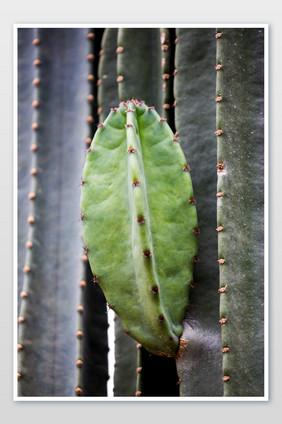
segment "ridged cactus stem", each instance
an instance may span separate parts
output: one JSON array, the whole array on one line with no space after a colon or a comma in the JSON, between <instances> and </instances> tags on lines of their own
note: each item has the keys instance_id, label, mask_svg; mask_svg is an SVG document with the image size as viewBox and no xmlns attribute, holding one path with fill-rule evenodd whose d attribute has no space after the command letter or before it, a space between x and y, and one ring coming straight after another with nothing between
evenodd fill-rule
<instances>
[{"instance_id":1,"label":"ridged cactus stem","mask_svg":"<svg viewBox=\"0 0 282 424\"><path fill-rule=\"evenodd\" d=\"M216 132L218 143L217 229L218 233L218 259L220 275L220 323L222 330L223 380L225 396L263 396L264 392L264 238L263 228L264 208L264 122L263 114L264 96L264 30L260 28L218 28L216 33L217 45L216 73L217 77L217 127Z\"/></svg>"},{"instance_id":2,"label":"ridged cactus stem","mask_svg":"<svg viewBox=\"0 0 282 424\"><path fill-rule=\"evenodd\" d=\"M39 29L33 42L37 53L35 64L38 74L33 81L36 93L34 98L35 118L32 127L34 132L31 147L33 158L31 177L31 190L29 196L31 204L30 212L27 218L30 226L25 267L25 281L21 296L21 304L19 320L19 354L18 358L19 376L19 396L73 396L75 387L75 366L76 354L75 323L78 294L77 283L80 277L80 259L81 239L78 220L79 212L77 201L79 193L76 187L80 178L84 155L78 140L86 138L86 95L87 91L86 70L86 29ZM75 88L78 82L82 85L79 94ZM69 143L73 148L66 148Z\"/></svg>"},{"instance_id":3,"label":"ridged cactus stem","mask_svg":"<svg viewBox=\"0 0 282 424\"><path fill-rule=\"evenodd\" d=\"M217 154L216 138L214 134L216 110L215 94L216 88L216 79L213 72L216 50L215 28L176 28L176 36L174 92L176 102L175 111L175 123L182 148L191 167L191 175L193 179L195 200L197 207L199 227L198 232L198 253L199 261L196 265L190 292L190 304L184 323L184 332L183 336L188 342L181 359L177 360L178 375L181 379L180 390L181 396L221 396L223 388L221 377L221 334L218 319L219 303L218 286L217 241L216 200L217 176L216 172Z\"/></svg>"},{"instance_id":4,"label":"ridged cactus stem","mask_svg":"<svg viewBox=\"0 0 282 424\"><path fill-rule=\"evenodd\" d=\"M153 108L146 106L143 102L129 101L117 109L113 109L109 116L96 133L86 163L83 176L85 183L82 189L81 208L84 215L83 224L84 241L89 248L88 254L93 273L97 276L108 302L120 317L127 332L149 350L159 355L172 356L177 355L182 331L182 321L188 300L189 286L192 276L197 244L197 239L193 230L197 225L195 205L188 201L193 198L193 194L190 177L184 155L177 141L164 119L159 116Z\"/></svg>"},{"instance_id":5,"label":"ridged cactus stem","mask_svg":"<svg viewBox=\"0 0 282 424\"><path fill-rule=\"evenodd\" d=\"M144 101L148 104L155 106L158 112L162 114L163 108L162 75L161 62L161 50L159 28L119 28L118 34L117 61L117 69L118 75L117 79L119 92L119 97L122 102L133 97Z\"/></svg>"},{"instance_id":6,"label":"ridged cactus stem","mask_svg":"<svg viewBox=\"0 0 282 424\"><path fill-rule=\"evenodd\" d=\"M137 350L137 366L136 371L137 375L136 384L136 389L135 396L138 397L142 396L143 387L142 370L143 372L142 365L143 361L142 360L142 348L141 344L137 344L136 346Z\"/></svg>"},{"instance_id":7,"label":"ridged cactus stem","mask_svg":"<svg viewBox=\"0 0 282 424\"><path fill-rule=\"evenodd\" d=\"M160 28L161 54L162 65L163 91L163 105L164 115L173 131L175 132L174 123L174 111L175 103L174 105L173 86L174 71L175 35L175 28Z\"/></svg>"},{"instance_id":8,"label":"ridged cactus stem","mask_svg":"<svg viewBox=\"0 0 282 424\"><path fill-rule=\"evenodd\" d=\"M30 224L26 221L30 211L30 200L28 196L31 190L31 180L36 172L34 166L35 155L30 151L30 147L34 142L34 131L31 124L36 121L36 110L37 102L34 97L35 93L35 88L32 84L37 73L36 58L36 47L33 43L35 36L36 28L23 29L18 28L18 73L19 77L18 84L18 202L19 206L18 211L18 303L19 308L21 301L20 294L23 288L25 275L23 269L26 263L27 249L31 248L32 244L31 238L32 236Z\"/></svg>"}]
</instances>

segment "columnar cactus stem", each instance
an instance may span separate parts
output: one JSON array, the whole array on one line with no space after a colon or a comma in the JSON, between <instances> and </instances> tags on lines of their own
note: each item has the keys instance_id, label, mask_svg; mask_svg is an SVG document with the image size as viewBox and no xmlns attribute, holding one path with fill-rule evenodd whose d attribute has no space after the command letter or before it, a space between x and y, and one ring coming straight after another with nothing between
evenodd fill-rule
<instances>
[{"instance_id":1,"label":"columnar cactus stem","mask_svg":"<svg viewBox=\"0 0 282 424\"><path fill-rule=\"evenodd\" d=\"M118 86L117 81L117 44L118 28L106 28L103 34L100 53L100 57L98 71L98 109L100 122L103 122L107 116L110 110L110 108L119 103Z\"/></svg>"},{"instance_id":2,"label":"columnar cactus stem","mask_svg":"<svg viewBox=\"0 0 282 424\"><path fill-rule=\"evenodd\" d=\"M188 202L193 196L189 172L185 172L186 161L179 145L173 139L174 135L164 120L160 118L154 109L148 107L142 102L130 101L112 112L96 133L86 163L83 176L85 183L82 188L81 208L84 215L83 224L84 241L89 248L88 254L93 273L99 277L99 282L110 305L120 317L127 332L149 350L158 355L173 356L177 353L182 332L182 320L185 312L196 253L197 238L193 231L197 224L195 205ZM115 251L114 257L110 252Z\"/></svg>"},{"instance_id":3,"label":"columnar cactus stem","mask_svg":"<svg viewBox=\"0 0 282 424\"><path fill-rule=\"evenodd\" d=\"M220 300L220 322L222 330L222 341L224 396L263 396L264 392L264 269L263 252L264 236L263 230L264 178L264 132L263 109L264 87L263 83L264 69L263 55L264 45L264 34L262 29L248 28L217 28L217 49L216 72L217 78L216 97L221 99L217 104L218 183L217 190L218 194L217 203L218 219L217 223L219 250L218 255L220 278L219 296Z\"/></svg>"},{"instance_id":4,"label":"columnar cactus stem","mask_svg":"<svg viewBox=\"0 0 282 424\"><path fill-rule=\"evenodd\" d=\"M161 52L159 28L120 28L118 32L117 63L119 96L121 101L134 97L142 99L148 104L154 105L160 114L163 109L162 74L161 63Z\"/></svg>"},{"instance_id":5,"label":"columnar cactus stem","mask_svg":"<svg viewBox=\"0 0 282 424\"><path fill-rule=\"evenodd\" d=\"M80 277L81 237L78 220L79 212L78 202L79 191L76 187L81 175L84 153L79 140L85 139L87 126L85 121L86 111L87 82L86 57L87 51L86 30L74 29L39 29L34 43L37 53L35 65L38 73L33 82L36 92L36 119L33 126L34 139L31 143L31 152L35 161L32 165L31 174L31 187L29 198L31 209L27 218L33 234L27 241L27 256L24 268L25 280L21 296L21 305L19 317L19 342L18 367L20 375L19 386L19 396L73 396L75 384L76 315L75 311L78 305L78 292L77 283ZM77 93L76 86L78 79L82 89ZM62 62L69 64L62 67ZM73 148L68 148L69 142Z\"/></svg>"},{"instance_id":6,"label":"columnar cactus stem","mask_svg":"<svg viewBox=\"0 0 282 424\"><path fill-rule=\"evenodd\" d=\"M23 288L25 274L23 273L23 269L26 264L26 259L27 249L32 248L32 243L29 239L32 235L32 229L27 221L30 210L30 200L28 196L31 191L31 186L32 174L36 172L33 163L36 157L30 150L30 146L34 143L35 133L32 129L32 125L36 120L36 105L34 95L35 87L31 84L35 78L38 68L33 64L36 57L36 46L33 45L36 30L33 28L24 29L18 28L18 74L19 78L18 83L18 205L19 203L18 213L18 306L20 306L20 294ZM27 241L30 244L26 245Z\"/></svg>"},{"instance_id":7,"label":"columnar cactus stem","mask_svg":"<svg viewBox=\"0 0 282 424\"><path fill-rule=\"evenodd\" d=\"M161 54L162 65L163 93L163 112L164 116L167 120L172 129L174 130L174 105L173 88L174 66L174 54L175 46L174 42L175 36L175 30L171 28L160 28Z\"/></svg>"},{"instance_id":8,"label":"columnar cactus stem","mask_svg":"<svg viewBox=\"0 0 282 424\"><path fill-rule=\"evenodd\" d=\"M184 336L188 341L187 345L182 354L182 358L177 361L178 373L181 378L180 392L182 396L222 396L221 367L221 349L220 331L218 320L219 300L217 291L218 287L217 243L216 220L216 177L217 151L216 138L214 134L216 106L215 97L216 81L213 69L216 51L215 28L176 28L177 39L175 57L174 93L176 102L175 111L175 125L184 153L189 160L193 180L195 200L198 213L199 228L198 233L198 251L199 261L196 266L193 284L190 293L190 306L187 312L187 321L184 327Z\"/></svg>"}]
</instances>

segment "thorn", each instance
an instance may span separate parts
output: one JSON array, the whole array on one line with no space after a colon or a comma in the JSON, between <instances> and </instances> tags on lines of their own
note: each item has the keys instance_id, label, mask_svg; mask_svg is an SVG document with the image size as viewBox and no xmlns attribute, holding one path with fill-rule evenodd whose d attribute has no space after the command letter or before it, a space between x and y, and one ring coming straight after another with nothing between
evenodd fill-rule
<instances>
[{"instance_id":1,"label":"thorn","mask_svg":"<svg viewBox=\"0 0 282 424\"><path fill-rule=\"evenodd\" d=\"M173 141L178 142L180 141L180 138L178 137L173 137Z\"/></svg>"},{"instance_id":2,"label":"thorn","mask_svg":"<svg viewBox=\"0 0 282 424\"><path fill-rule=\"evenodd\" d=\"M39 127L38 123L34 122L31 127L33 129L31 130L37 131Z\"/></svg>"},{"instance_id":3,"label":"thorn","mask_svg":"<svg viewBox=\"0 0 282 424\"><path fill-rule=\"evenodd\" d=\"M165 320L165 318L163 314L160 314L158 318L160 320L158 321L162 321L161 322Z\"/></svg>"},{"instance_id":4,"label":"thorn","mask_svg":"<svg viewBox=\"0 0 282 424\"><path fill-rule=\"evenodd\" d=\"M121 46L119 46L118 48L117 46L116 53L118 54L123 52L124 50L125 49Z\"/></svg>"},{"instance_id":5,"label":"thorn","mask_svg":"<svg viewBox=\"0 0 282 424\"><path fill-rule=\"evenodd\" d=\"M85 280L81 280L79 283L79 285L81 288L85 288L86 287L86 283Z\"/></svg>"},{"instance_id":6,"label":"thorn","mask_svg":"<svg viewBox=\"0 0 282 424\"><path fill-rule=\"evenodd\" d=\"M33 177L34 176L37 174L37 169L36 168L32 168L30 171L30 173Z\"/></svg>"},{"instance_id":7,"label":"thorn","mask_svg":"<svg viewBox=\"0 0 282 424\"><path fill-rule=\"evenodd\" d=\"M99 279L97 275L94 275L92 280L94 284L97 284L99 281Z\"/></svg>"},{"instance_id":8,"label":"thorn","mask_svg":"<svg viewBox=\"0 0 282 424\"><path fill-rule=\"evenodd\" d=\"M226 260L227 259L220 258L222 259L218 259L217 262L220 264L224 264Z\"/></svg>"},{"instance_id":9,"label":"thorn","mask_svg":"<svg viewBox=\"0 0 282 424\"><path fill-rule=\"evenodd\" d=\"M131 148L130 148L126 151L129 153L134 153L135 152L135 148L133 147Z\"/></svg>"},{"instance_id":10,"label":"thorn","mask_svg":"<svg viewBox=\"0 0 282 424\"><path fill-rule=\"evenodd\" d=\"M215 36L216 39L220 38L222 35L222 33L216 33Z\"/></svg>"},{"instance_id":11,"label":"thorn","mask_svg":"<svg viewBox=\"0 0 282 424\"><path fill-rule=\"evenodd\" d=\"M82 305L79 305L77 308L77 312L82 313L84 309Z\"/></svg>"},{"instance_id":12,"label":"thorn","mask_svg":"<svg viewBox=\"0 0 282 424\"><path fill-rule=\"evenodd\" d=\"M108 309L111 310L112 308L111 304L109 303L107 303Z\"/></svg>"},{"instance_id":13,"label":"thorn","mask_svg":"<svg viewBox=\"0 0 282 424\"><path fill-rule=\"evenodd\" d=\"M92 140L90 137L87 137L85 141L86 144L89 145L91 144Z\"/></svg>"},{"instance_id":14,"label":"thorn","mask_svg":"<svg viewBox=\"0 0 282 424\"><path fill-rule=\"evenodd\" d=\"M83 361L80 359L79 358L76 362L76 366L79 368L81 368L83 364Z\"/></svg>"},{"instance_id":15,"label":"thorn","mask_svg":"<svg viewBox=\"0 0 282 424\"><path fill-rule=\"evenodd\" d=\"M191 169L189 165L185 165L183 168L183 171L189 172Z\"/></svg>"},{"instance_id":16,"label":"thorn","mask_svg":"<svg viewBox=\"0 0 282 424\"><path fill-rule=\"evenodd\" d=\"M20 344L17 345L17 350L18 352L22 350L23 346Z\"/></svg>"},{"instance_id":17,"label":"thorn","mask_svg":"<svg viewBox=\"0 0 282 424\"><path fill-rule=\"evenodd\" d=\"M178 38L175 38L174 43L177 44L179 40Z\"/></svg>"},{"instance_id":18,"label":"thorn","mask_svg":"<svg viewBox=\"0 0 282 424\"><path fill-rule=\"evenodd\" d=\"M35 108L37 108L39 105L39 101L38 100L34 100L32 103L32 107Z\"/></svg>"},{"instance_id":19,"label":"thorn","mask_svg":"<svg viewBox=\"0 0 282 424\"><path fill-rule=\"evenodd\" d=\"M102 107L98 107L97 112L97 113L99 116L102 112Z\"/></svg>"},{"instance_id":20,"label":"thorn","mask_svg":"<svg viewBox=\"0 0 282 424\"><path fill-rule=\"evenodd\" d=\"M27 241L25 246L27 247L25 248L32 248L33 247L33 243L31 241Z\"/></svg>"},{"instance_id":21,"label":"thorn","mask_svg":"<svg viewBox=\"0 0 282 424\"><path fill-rule=\"evenodd\" d=\"M120 75L119 77L118 75L117 82L119 83L123 81L124 77Z\"/></svg>"},{"instance_id":22,"label":"thorn","mask_svg":"<svg viewBox=\"0 0 282 424\"><path fill-rule=\"evenodd\" d=\"M23 271L25 274L28 274L30 271L31 270L29 266L24 266Z\"/></svg>"},{"instance_id":23,"label":"thorn","mask_svg":"<svg viewBox=\"0 0 282 424\"><path fill-rule=\"evenodd\" d=\"M141 373L142 371L142 367L137 367L136 370L137 373Z\"/></svg>"},{"instance_id":24,"label":"thorn","mask_svg":"<svg viewBox=\"0 0 282 424\"><path fill-rule=\"evenodd\" d=\"M223 226L220 226L216 228L217 233L218 232L220 232L225 228Z\"/></svg>"},{"instance_id":25,"label":"thorn","mask_svg":"<svg viewBox=\"0 0 282 424\"><path fill-rule=\"evenodd\" d=\"M34 46L38 46L40 43L40 42L39 38L35 38L32 43Z\"/></svg>"},{"instance_id":26,"label":"thorn","mask_svg":"<svg viewBox=\"0 0 282 424\"><path fill-rule=\"evenodd\" d=\"M139 349L143 348L142 347L142 346L139 342L137 345L136 343L136 348Z\"/></svg>"},{"instance_id":27,"label":"thorn","mask_svg":"<svg viewBox=\"0 0 282 424\"><path fill-rule=\"evenodd\" d=\"M135 187L140 185L140 181L138 180L136 180L132 182L132 186Z\"/></svg>"},{"instance_id":28,"label":"thorn","mask_svg":"<svg viewBox=\"0 0 282 424\"><path fill-rule=\"evenodd\" d=\"M227 286L222 286L224 287L220 287L218 290L219 293L225 293L226 291Z\"/></svg>"},{"instance_id":29,"label":"thorn","mask_svg":"<svg viewBox=\"0 0 282 424\"><path fill-rule=\"evenodd\" d=\"M177 385L179 385L181 382L181 378L179 378L176 384Z\"/></svg>"},{"instance_id":30,"label":"thorn","mask_svg":"<svg viewBox=\"0 0 282 424\"><path fill-rule=\"evenodd\" d=\"M162 122L168 121L167 120L167 119L162 117L161 117L159 121Z\"/></svg>"},{"instance_id":31,"label":"thorn","mask_svg":"<svg viewBox=\"0 0 282 424\"><path fill-rule=\"evenodd\" d=\"M227 353L231 350L227 347L224 347L220 350L224 353Z\"/></svg>"},{"instance_id":32,"label":"thorn","mask_svg":"<svg viewBox=\"0 0 282 424\"><path fill-rule=\"evenodd\" d=\"M86 263L87 261L88 263L88 259L87 255L82 255L82 259L81 257L82 262Z\"/></svg>"},{"instance_id":33,"label":"thorn","mask_svg":"<svg viewBox=\"0 0 282 424\"><path fill-rule=\"evenodd\" d=\"M223 376L222 379L222 381L226 382L227 381L231 378L228 376Z\"/></svg>"},{"instance_id":34,"label":"thorn","mask_svg":"<svg viewBox=\"0 0 282 424\"><path fill-rule=\"evenodd\" d=\"M194 234L198 235L199 233L200 235L200 229L198 228L194 228L193 230Z\"/></svg>"},{"instance_id":35,"label":"thorn","mask_svg":"<svg viewBox=\"0 0 282 424\"><path fill-rule=\"evenodd\" d=\"M164 80L168 80L170 78L170 74L165 73L165 74L162 75L162 77Z\"/></svg>"},{"instance_id":36,"label":"thorn","mask_svg":"<svg viewBox=\"0 0 282 424\"><path fill-rule=\"evenodd\" d=\"M148 111L153 110L156 108L154 106L151 106L147 107L147 109Z\"/></svg>"},{"instance_id":37,"label":"thorn","mask_svg":"<svg viewBox=\"0 0 282 424\"><path fill-rule=\"evenodd\" d=\"M89 82L93 82L95 79L94 75L90 74L87 76L87 79ZM97 84L98 86L98 81Z\"/></svg>"},{"instance_id":38,"label":"thorn","mask_svg":"<svg viewBox=\"0 0 282 424\"><path fill-rule=\"evenodd\" d=\"M32 216L29 216L27 220L28 223L30 224L34 224L35 220L36 219Z\"/></svg>"},{"instance_id":39,"label":"thorn","mask_svg":"<svg viewBox=\"0 0 282 424\"><path fill-rule=\"evenodd\" d=\"M20 323L20 324L24 322L25 318L24 320L24 317L20 316L18 318L18 323Z\"/></svg>"},{"instance_id":40,"label":"thorn","mask_svg":"<svg viewBox=\"0 0 282 424\"><path fill-rule=\"evenodd\" d=\"M188 202L193 205L196 204L196 200L193 198L194 199L189 199L189 201Z\"/></svg>"},{"instance_id":41,"label":"thorn","mask_svg":"<svg viewBox=\"0 0 282 424\"><path fill-rule=\"evenodd\" d=\"M82 389L79 387L78 386L75 390L75 393L77 396L81 396L82 394Z\"/></svg>"},{"instance_id":42,"label":"thorn","mask_svg":"<svg viewBox=\"0 0 282 424\"><path fill-rule=\"evenodd\" d=\"M90 124L93 124L94 122L94 118L92 116L88 116L87 118L87 122Z\"/></svg>"},{"instance_id":43,"label":"thorn","mask_svg":"<svg viewBox=\"0 0 282 424\"><path fill-rule=\"evenodd\" d=\"M90 151L92 150L90 146L88 149L87 148L85 152L87 153L92 152Z\"/></svg>"},{"instance_id":44,"label":"thorn","mask_svg":"<svg viewBox=\"0 0 282 424\"><path fill-rule=\"evenodd\" d=\"M222 198L223 193L221 192L217 192L216 197L220 198L221 196Z\"/></svg>"},{"instance_id":45,"label":"thorn","mask_svg":"<svg viewBox=\"0 0 282 424\"><path fill-rule=\"evenodd\" d=\"M227 320L227 318L221 318L219 321L220 324L225 325L225 324Z\"/></svg>"},{"instance_id":46,"label":"thorn","mask_svg":"<svg viewBox=\"0 0 282 424\"><path fill-rule=\"evenodd\" d=\"M79 329L76 333L76 337L79 339L81 339L83 336L83 332L80 330Z\"/></svg>"},{"instance_id":47,"label":"thorn","mask_svg":"<svg viewBox=\"0 0 282 424\"><path fill-rule=\"evenodd\" d=\"M79 221L82 221L84 219L84 215L82 212L79 219Z\"/></svg>"},{"instance_id":48,"label":"thorn","mask_svg":"<svg viewBox=\"0 0 282 424\"><path fill-rule=\"evenodd\" d=\"M154 286L152 289L152 293L155 295L156 294L158 294L159 290L158 286Z\"/></svg>"},{"instance_id":49,"label":"thorn","mask_svg":"<svg viewBox=\"0 0 282 424\"><path fill-rule=\"evenodd\" d=\"M40 79L38 78L34 78L32 82L33 87L34 86L38 86L40 83Z\"/></svg>"},{"instance_id":50,"label":"thorn","mask_svg":"<svg viewBox=\"0 0 282 424\"><path fill-rule=\"evenodd\" d=\"M133 124L129 123L127 124L125 124L125 126L126 128L133 127Z\"/></svg>"},{"instance_id":51,"label":"thorn","mask_svg":"<svg viewBox=\"0 0 282 424\"><path fill-rule=\"evenodd\" d=\"M129 109L125 111L126 113L131 112L135 112L135 109Z\"/></svg>"},{"instance_id":52,"label":"thorn","mask_svg":"<svg viewBox=\"0 0 282 424\"><path fill-rule=\"evenodd\" d=\"M218 171L218 172L222 172L224 169L224 165L222 161L219 161L217 165Z\"/></svg>"},{"instance_id":53,"label":"thorn","mask_svg":"<svg viewBox=\"0 0 282 424\"><path fill-rule=\"evenodd\" d=\"M90 94L87 96L87 98L88 102L92 103L93 102L95 98L94 99L94 95Z\"/></svg>"},{"instance_id":54,"label":"thorn","mask_svg":"<svg viewBox=\"0 0 282 424\"><path fill-rule=\"evenodd\" d=\"M32 144L30 147L30 149L32 152L36 152L38 150L38 146L36 144Z\"/></svg>"},{"instance_id":55,"label":"thorn","mask_svg":"<svg viewBox=\"0 0 282 424\"><path fill-rule=\"evenodd\" d=\"M110 109L112 110L111 111L115 112L119 109L115 107L114 107Z\"/></svg>"},{"instance_id":56,"label":"thorn","mask_svg":"<svg viewBox=\"0 0 282 424\"><path fill-rule=\"evenodd\" d=\"M196 263L200 261L200 260L196 255L194 258L194 262Z\"/></svg>"},{"instance_id":57,"label":"thorn","mask_svg":"<svg viewBox=\"0 0 282 424\"><path fill-rule=\"evenodd\" d=\"M36 194L34 192L30 192L32 193L29 193L28 197L30 200L34 200L36 198Z\"/></svg>"},{"instance_id":58,"label":"thorn","mask_svg":"<svg viewBox=\"0 0 282 424\"><path fill-rule=\"evenodd\" d=\"M28 294L24 291L22 291L20 295L20 296L22 299L27 298Z\"/></svg>"},{"instance_id":59,"label":"thorn","mask_svg":"<svg viewBox=\"0 0 282 424\"><path fill-rule=\"evenodd\" d=\"M87 55L87 60L90 61L94 61L95 57L94 54L91 53Z\"/></svg>"},{"instance_id":60,"label":"thorn","mask_svg":"<svg viewBox=\"0 0 282 424\"><path fill-rule=\"evenodd\" d=\"M145 221L145 217L140 217L138 218L137 219L137 223L139 224L143 224Z\"/></svg>"},{"instance_id":61,"label":"thorn","mask_svg":"<svg viewBox=\"0 0 282 424\"><path fill-rule=\"evenodd\" d=\"M41 65L41 61L39 59L35 59L33 63L33 65L37 67Z\"/></svg>"},{"instance_id":62,"label":"thorn","mask_svg":"<svg viewBox=\"0 0 282 424\"><path fill-rule=\"evenodd\" d=\"M85 180L83 179L81 179L81 182L77 187L83 186L85 184Z\"/></svg>"},{"instance_id":63,"label":"thorn","mask_svg":"<svg viewBox=\"0 0 282 424\"><path fill-rule=\"evenodd\" d=\"M192 288L196 287L194 285L194 282L190 282L190 287Z\"/></svg>"},{"instance_id":64,"label":"thorn","mask_svg":"<svg viewBox=\"0 0 282 424\"><path fill-rule=\"evenodd\" d=\"M104 123L101 123L97 124L97 127L100 128L104 127Z\"/></svg>"},{"instance_id":65,"label":"thorn","mask_svg":"<svg viewBox=\"0 0 282 424\"><path fill-rule=\"evenodd\" d=\"M166 103L163 105L163 109L168 110L170 109L170 104Z\"/></svg>"},{"instance_id":66,"label":"thorn","mask_svg":"<svg viewBox=\"0 0 282 424\"><path fill-rule=\"evenodd\" d=\"M220 96L219 96L215 98L216 103L217 102L221 102L222 101L222 97Z\"/></svg>"},{"instance_id":67,"label":"thorn","mask_svg":"<svg viewBox=\"0 0 282 424\"><path fill-rule=\"evenodd\" d=\"M216 136L220 136L223 132L223 131L219 129L220 130L218 130L214 132L216 135Z\"/></svg>"},{"instance_id":68,"label":"thorn","mask_svg":"<svg viewBox=\"0 0 282 424\"><path fill-rule=\"evenodd\" d=\"M20 372L18 372L17 375L17 380L20 381L21 377L22 377Z\"/></svg>"},{"instance_id":69,"label":"thorn","mask_svg":"<svg viewBox=\"0 0 282 424\"><path fill-rule=\"evenodd\" d=\"M151 251L150 250L146 250L143 252L143 256L147 259L151 256Z\"/></svg>"},{"instance_id":70,"label":"thorn","mask_svg":"<svg viewBox=\"0 0 282 424\"><path fill-rule=\"evenodd\" d=\"M127 337L128 333L128 332L125 328L124 333Z\"/></svg>"},{"instance_id":71,"label":"thorn","mask_svg":"<svg viewBox=\"0 0 282 424\"><path fill-rule=\"evenodd\" d=\"M222 65L220 64L219 64L215 66L215 70L221 70L222 69Z\"/></svg>"},{"instance_id":72,"label":"thorn","mask_svg":"<svg viewBox=\"0 0 282 424\"><path fill-rule=\"evenodd\" d=\"M135 396L137 397L141 396L141 391L136 391Z\"/></svg>"},{"instance_id":73,"label":"thorn","mask_svg":"<svg viewBox=\"0 0 282 424\"><path fill-rule=\"evenodd\" d=\"M90 31L87 35L87 39L92 40L95 38L95 33L91 32Z\"/></svg>"}]
</instances>

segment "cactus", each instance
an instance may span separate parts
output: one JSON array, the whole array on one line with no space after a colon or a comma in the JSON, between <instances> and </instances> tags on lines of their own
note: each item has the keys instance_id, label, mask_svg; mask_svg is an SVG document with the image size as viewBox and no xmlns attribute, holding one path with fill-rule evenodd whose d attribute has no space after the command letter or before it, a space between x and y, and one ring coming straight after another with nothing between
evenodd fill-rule
<instances>
[{"instance_id":1,"label":"cactus","mask_svg":"<svg viewBox=\"0 0 282 424\"><path fill-rule=\"evenodd\" d=\"M175 126L182 141L181 145L185 154L189 159L194 187L200 233L198 239L198 253L199 261L196 266L194 279L190 297L190 307L184 325L184 338L189 341L181 359L177 361L178 373L181 380L180 390L183 396L222 396L221 369L221 331L218 323L219 295L217 291L219 285L217 255L216 208L216 191L217 177L216 173L217 153L216 138L214 134L216 106L215 98L216 82L214 66L216 51L216 40L214 36L215 31L211 28L177 28L176 37L174 90L175 102Z\"/></svg>"},{"instance_id":2,"label":"cactus","mask_svg":"<svg viewBox=\"0 0 282 424\"><path fill-rule=\"evenodd\" d=\"M264 153L263 106L262 100L264 91L263 76L264 67L263 60L264 37L262 29L217 29L217 63L220 67L217 72L217 97L223 98L217 105L218 163L218 184L217 227L219 232L218 255L220 270L220 320L222 327L223 370L224 396L262 396L264 391L264 336L263 332L264 312L264 276L263 245L264 240L263 227L264 195L264 168L263 157Z\"/></svg>"},{"instance_id":3,"label":"cactus","mask_svg":"<svg viewBox=\"0 0 282 424\"><path fill-rule=\"evenodd\" d=\"M18 142L19 187L18 364L19 396L112 396L111 386L114 379L114 396L123 397L181 396L188 399L197 396L264 396L263 180L263 38L263 28L125 28L19 29L18 38ZM109 307L116 311L114 346L107 335ZM115 374L108 376L108 360L115 350ZM193 193L188 170L187 161L192 169ZM176 204L183 194L186 198L182 206ZM138 172L131 185L131 171ZM192 260L196 255L196 241L198 248L195 267ZM179 232L172 229L177 219ZM143 101L155 107L148 110ZM188 224L182 232L181 221ZM80 191L82 197L81 212L79 206Z\"/></svg>"},{"instance_id":4,"label":"cactus","mask_svg":"<svg viewBox=\"0 0 282 424\"><path fill-rule=\"evenodd\" d=\"M83 175L84 181L81 198L81 209L83 217L83 235L91 267L99 282L111 307L120 317L127 332L152 353L167 356L177 355L182 331L182 322L188 301L189 285L193 277L193 266L196 255L197 221L191 182L187 164L178 142L167 124L154 109L136 101L130 101L116 109L113 109L108 117L95 134L86 162Z\"/></svg>"}]
</instances>

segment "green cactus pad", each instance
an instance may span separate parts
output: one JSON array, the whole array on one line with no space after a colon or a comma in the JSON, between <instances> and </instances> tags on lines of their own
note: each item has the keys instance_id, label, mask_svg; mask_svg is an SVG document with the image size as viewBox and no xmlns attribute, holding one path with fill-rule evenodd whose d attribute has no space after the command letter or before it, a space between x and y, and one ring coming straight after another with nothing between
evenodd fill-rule
<instances>
[{"instance_id":1,"label":"green cactus pad","mask_svg":"<svg viewBox=\"0 0 282 424\"><path fill-rule=\"evenodd\" d=\"M191 180L186 161L178 140L174 135L165 120L161 118L153 108L148 108L145 103L132 100L121 104L119 108L114 108L96 133L87 156L83 176L81 206L84 242L88 249L88 256L95 279L103 290L110 306L120 317L126 332L154 354L172 357L178 353L183 319L188 301L189 285L193 278L193 269L197 248L197 219Z\"/></svg>"}]
</instances>

